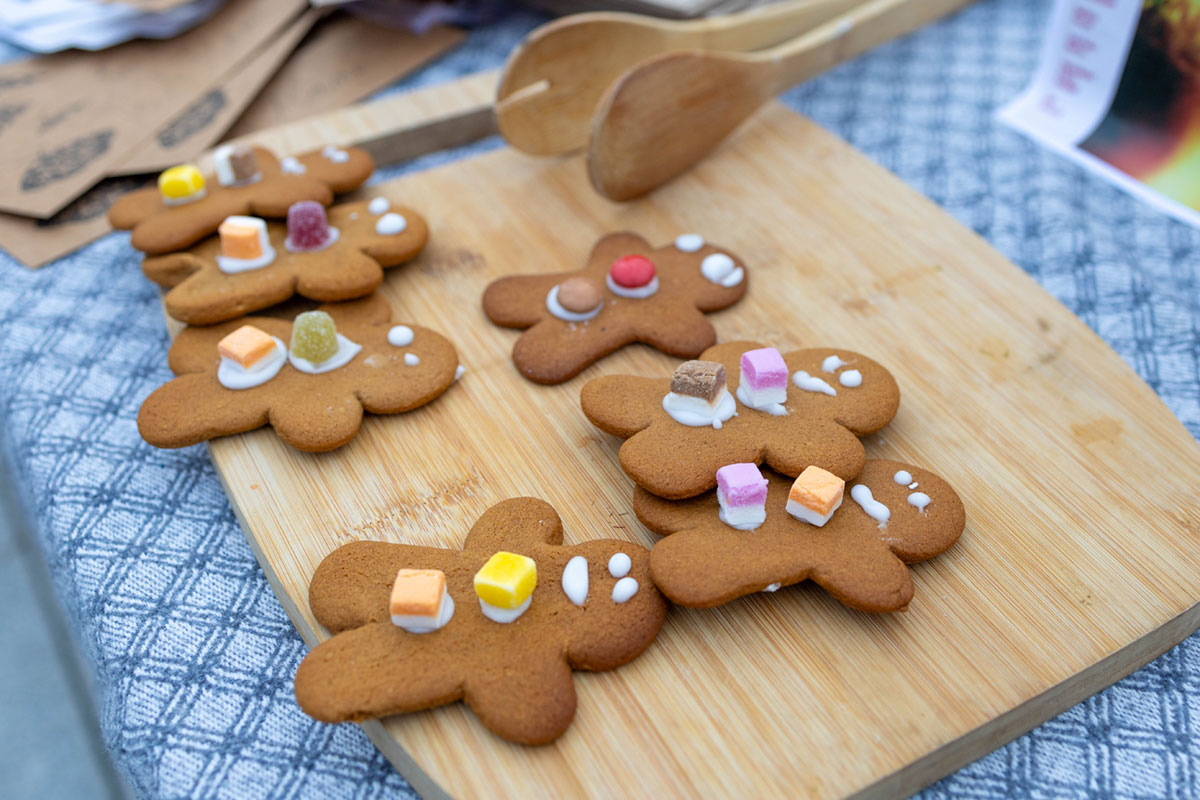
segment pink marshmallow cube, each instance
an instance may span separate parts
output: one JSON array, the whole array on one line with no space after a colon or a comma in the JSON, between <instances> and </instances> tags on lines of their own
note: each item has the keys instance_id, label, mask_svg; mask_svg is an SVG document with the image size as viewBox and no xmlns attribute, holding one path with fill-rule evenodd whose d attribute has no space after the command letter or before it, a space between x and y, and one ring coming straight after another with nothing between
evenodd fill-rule
<instances>
[{"instance_id":1,"label":"pink marshmallow cube","mask_svg":"<svg viewBox=\"0 0 1200 800\"><path fill-rule=\"evenodd\" d=\"M762 475L757 465L750 463L737 463L721 467L716 473L718 488L727 506L734 507L750 505L763 506L766 502L768 482Z\"/></svg>"},{"instance_id":2,"label":"pink marshmallow cube","mask_svg":"<svg viewBox=\"0 0 1200 800\"><path fill-rule=\"evenodd\" d=\"M321 249L329 244L331 235L324 207L320 203L313 201L304 201L295 203L289 207L287 215L287 246L289 250L302 251Z\"/></svg>"},{"instance_id":3,"label":"pink marshmallow cube","mask_svg":"<svg viewBox=\"0 0 1200 800\"><path fill-rule=\"evenodd\" d=\"M788 368L780 352L775 348L761 348L743 353L740 360L741 378L752 392L760 392L767 389L786 389L788 380Z\"/></svg>"}]
</instances>

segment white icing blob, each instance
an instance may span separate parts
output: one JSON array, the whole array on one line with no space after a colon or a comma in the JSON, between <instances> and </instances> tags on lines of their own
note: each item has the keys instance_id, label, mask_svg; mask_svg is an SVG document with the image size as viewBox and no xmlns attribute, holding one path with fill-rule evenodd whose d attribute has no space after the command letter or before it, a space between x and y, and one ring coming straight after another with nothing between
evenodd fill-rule
<instances>
[{"instance_id":1,"label":"white icing blob","mask_svg":"<svg viewBox=\"0 0 1200 800\"><path fill-rule=\"evenodd\" d=\"M294 245L289 237L285 238L284 246L290 252L294 253L319 252L329 248L333 244L340 238L340 231L335 227L329 225L329 237L323 245L313 248L299 248Z\"/></svg>"},{"instance_id":2,"label":"white icing blob","mask_svg":"<svg viewBox=\"0 0 1200 800\"><path fill-rule=\"evenodd\" d=\"M880 527L884 527L890 518L890 511L887 506L875 500L869 487L863 484L856 484L851 491L851 496L862 508L866 513L878 522Z\"/></svg>"},{"instance_id":3,"label":"white icing blob","mask_svg":"<svg viewBox=\"0 0 1200 800\"><path fill-rule=\"evenodd\" d=\"M332 145L328 145L322 150L322 154L325 158L334 163L346 163L349 159L349 154L344 150L338 148Z\"/></svg>"},{"instance_id":4,"label":"white icing blob","mask_svg":"<svg viewBox=\"0 0 1200 800\"><path fill-rule=\"evenodd\" d=\"M564 592L572 603L578 606L584 605L588 594L589 585L588 562L584 556L575 556L569 560L563 571L561 583Z\"/></svg>"},{"instance_id":5,"label":"white icing blob","mask_svg":"<svg viewBox=\"0 0 1200 800\"><path fill-rule=\"evenodd\" d=\"M281 171L286 174L306 174L306 167L293 157L284 157L280 163Z\"/></svg>"},{"instance_id":6,"label":"white icing blob","mask_svg":"<svg viewBox=\"0 0 1200 800\"><path fill-rule=\"evenodd\" d=\"M827 373L834 373L838 369L848 363L836 355L830 355L823 360L822 365L822 370Z\"/></svg>"},{"instance_id":7,"label":"white icing blob","mask_svg":"<svg viewBox=\"0 0 1200 800\"><path fill-rule=\"evenodd\" d=\"M244 368L234 360L222 357L218 369L218 381L226 388L233 390L242 390L261 385L276 376L288 358L286 345L276 337L272 337L276 345L275 350L263 357L248 369Z\"/></svg>"},{"instance_id":8,"label":"white icing blob","mask_svg":"<svg viewBox=\"0 0 1200 800\"><path fill-rule=\"evenodd\" d=\"M900 470L895 473L893 477L894 482L900 485L906 485L912 482L912 477L910 473L904 470Z\"/></svg>"},{"instance_id":9,"label":"white icing blob","mask_svg":"<svg viewBox=\"0 0 1200 800\"><path fill-rule=\"evenodd\" d=\"M839 376L839 383L844 386L850 388L856 388L862 385L862 376L859 370L854 369L842 372Z\"/></svg>"},{"instance_id":10,"label":"white icing blob","mask_svg":"<svg viewBox=\"0 0 1200 800\"><path fill-rule=\"evenodd\" d=\"M778 591L781 587L781 583L775 582L777 583L772 583L765 587L761 592L768 593L772 593Z\"/></svg>"},{"instance_id":11,"label":"white icing blob","mask_svg":"<svg viewBox=\"0 0 1200 800\"><path fill-rule=\"evenodd\" d=\"M703 276L712 283L720 283L734 272L736 264L731 257L723 253L712 253L702 260L700 268Z\"/></svg>"},{"instance_id":12,"label":"white icing blob","mask_svg":"<svg viewBox=\"0 0 1200 800\"><path fill-rule=\"evenodd\" d=\"M317 364L289 353L288 360L295 369L310 374L321 374L343 366L348 363L361 351L362 346L337 333L338 348L337 352L324 362Z\"/></svg>"},{"instance_id":13,"label":"white icing blob","mask_svg":"<svg viewBox=\"0 0 1200 800\"><path fill-rule=\"evenodd\" d=\"M389 211L390 207L390 203L387 198L380 196L372 199L368 206L369 213L376 215L381 215Z\"/></svg>"},{"instance_id":14,"label":"white icing blob","mask_svg":"<svg viewBox=\"0 0 1200 800\"><path fill-rule=\"evenodd\" d=\"M460 364L456 368L454 380L456 383L465 373L465 367Z\"/></svg>"},{"instance_id":15,"label":"white icing blob","mask_svg":"<svg viewBox=\"0 0 1200 800\"><path fill-rule=\"evenodd\" d=\"M924 512L925 508L930 504L931 499L927 494L920 492L912 492L907 499L908 503L918 509L918 511Z\"/></svg>"},{"instance_id":16,"label":"white icing blob","mask_svg":"<svg viewBox=\"0 0 1200 800\"><path fill-rule=\"evenodd\" d=\"M523 603L516 608L512 609L506 609L495 606L486 602L481 599L479 601L482 613L489 619L497 623L506 624L513 622L523 614L529 607L533 598L532 593Z\"/></svg>"},{"instance_id":17,"label":"white icing blob","mask_svg":"<svg viewBox=\"0 0 1200 800\"><path fill-rule=\"evenodd\" d=\"M398 325L391 327L386 338L390 344L397 347L404 347L412 344L414 340L414 333L412 329L405 325Z\"/></svg>"},{"instance_id":18,"label":"white icing blob","mask_svg":"<svg viewBox=\"0 0 1200 800\"><path fill-rule=\"evenodd\" d=\"M404 231L407 226L407 220L400 214L393 212L384 213L377 222L375 228L377 234L382 235L395 235Z\"/></svg>"},{"instance_id":19,"label":"white icing blob","mask_svg":"<svg viewBox=\"0 0 1200 800\"><path fill-rule=\"evenodd\" d=\"M614 586L612 592L612 601L619 604L626 602L630 599L637 593L639 586L637 580L631 577L622 577Z\"/></svg>"},{"instance_id":20,"label":"white icing blob","mask_svg":"<svg viewBox=\"0 0 1200 800\"><path fill-rule=\"evenodd\" d=\"M234 274L262 268L272 264L276 257L276 252L269 244L264 242L262 248L262 255L254 259L239 259L217 254L216 259L218 267L223 273Z\"/></svg>"},{"instance_id":21,"label":"white icing blob","mask_svg":"<svg viewBox=\"0 0 1200 800\"><path fill-rule=\"evenodd\" d=\"M558 299L559 286L555 285L548 293L546 299L546 306L552 315L569 322L585 322L598 315L604 306L603 300L592 310L583 313L569 311L561 305Z\"/></svg>"},{"instance_id":22,"label":"white icing blob","mask_svg":"<svg viewBox=\"0 0 1200 800\"><path fill-rule=\"evenodd\" d=\"M618 552L611 557L608 564L608 569L611 576L615 578L622 578L628 574L632 566L631 558L626 554L622 552Z\"/></svg>"},{"instance_id":23,"label":"white icing blob","mask_svg":"<svg viewBox=\"0 0 1200 800\"><path fill-rule=\"evenodd\" d=\"M406 353L404 356L404 361L406 365L411 366L417 366L420 362L419 356L415 354L411 353Z\"/></svg>"},{"instance_id":24,"label":"white icing blob","mask_svg":"<svg viewBox=\"0 0 1200 800\"><path fill-rule=\"evenodd\" d=\"M736 393L737 400L748 407L760 411L776 416L786 415L790 412L779 402L771 402L760 404L754 403L755 399L744 383L739 383ZM786 400L786 389L783 394Z\"/></svg>"},{"instance_id":25,"label":"white icing blob","mask_svg":"<svg viewBox=\"0 0 1200 800\"><path fill-rule=\"evenodd\" d=\"M689 253L696 252L704 246L704 238L698 234L681 234L675 240L675 247L680 251Z\"/></svg>"},{"instance_id":26,"label":"white icing blob","mask_svg":"<svg viewBox=\"0 0 1200 800\"><path fill-rule=\"evenodd\" d=\"M805 370L799 370L793 376L793 383L798 387L807 391L821 393L831 396L837 396L836 390L825 381L823 379L811 376Z\"/></svg>"},{"instance_id":27,"label":"white icing blob","mask_svg":"<svg viewBox=\"0 0 1200 800\"><path fill-rule=\"evenodd\" d=\"M736 267L732 272L720 281L720 285L729 288L740 284L744 278L744 269L741 267Z\"/></svg>"},{"instance_id":28,"label":"white icing blob","mask_svg":"<svg viewBox=\"0 0 1200 800\"><path fill-rule=\"evenodd\" d=\"M630 288L621 286L613 280L610 273L606 277L606 284L609 290L615 294L622 297L634 299L644 299L651 296L657 292L659 288L659 280L656 274L649 283L642 287Z\"/></svg>"},{"instance_id":29,"label":"white icing blob","mask_svg":"<svg viewBox=\"0 0 1200 800\"><path fill-rule=\"evenodd\" d=\"M453 618L455 607L453 599L443 586L443 595L437 617L433 619L424 616L410 615L392 615L391 619L394 625L402 628L410 633L417 634L429 633L441 629Z\"/></svg>"},{"instance_id":30,"label":"white icing blob","mask_svg":"<svg viewBox=\"0 0 1200 800\"><path fill-rule=\"evenodd\" d=\"M909 484L907 488L911 490L914 489L918 488L919 484L918 483L914 481L913 483Z\"/></svg>"},{"instance_id":31,"label":"white icing blob","mask_svg":"<svg viewBox=\"0 0 1200 800\"><path fill-rule=\"evenodd\" d=\"M724 422L737 414L735 401L726 388L718 398L716 403L712 405L699 398L669 392L663 399L663 408L676 422L692 427L701 427L709 425L719 430Z\"/></svg>"}]
</instances>

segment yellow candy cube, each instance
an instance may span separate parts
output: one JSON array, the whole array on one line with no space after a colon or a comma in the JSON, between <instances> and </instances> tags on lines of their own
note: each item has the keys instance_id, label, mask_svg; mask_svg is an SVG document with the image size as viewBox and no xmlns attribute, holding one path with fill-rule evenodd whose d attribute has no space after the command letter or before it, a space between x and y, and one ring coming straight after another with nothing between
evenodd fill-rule
<instances>
[{"instance_id":1,"label":"yellow candy cube","mask_svg":"<svg viewBox=\"0 0 1200 800\"><path fill-rule=\"evenodd\" d=\"M205 180L201 172L195 167L191 165L180 165L168 169L161 173L158 180L158 187L164 199L169 202L181 202L202 194L205 189Z\"/></svg>"},{"instance_id":2,"label":"yellow candy cube","mask_svg":"<svg viewBox=\"0 0 1200 800\"><path fill-rule=\"evenodd\" d=\"M531 558L510 552L501 551L494 554L474 576L474 587L478 597L481 601L498 608L509 610L518 608L530 597L537 583L537 575L536 564Z\"/></svg>"}]
</instances>

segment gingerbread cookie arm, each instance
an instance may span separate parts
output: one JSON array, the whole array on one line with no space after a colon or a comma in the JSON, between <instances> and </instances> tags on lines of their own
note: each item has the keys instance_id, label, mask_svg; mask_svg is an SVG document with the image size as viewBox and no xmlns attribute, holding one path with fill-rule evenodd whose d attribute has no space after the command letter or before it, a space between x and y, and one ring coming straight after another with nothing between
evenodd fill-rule
<instances>
[{"instance_id":1,"label":"gingerbread cookie arm","mask_svg":"<svg viewBox=\"0 0 1200 800\"><path fill-rule=\"evenodd\" d=\"M204 262L193 254L189 252L184 251L160 256L152 256L144 259L141 266L143 272L147 278L158 285L169 289L179 285L203 268Z\"/></svg>"},{"instance_id":2,"label":"gingerbread cookie arm","mask_svg":"<svg viewBox=\"0 0 1200 800\"><path fill-rule=\"evenodd\" d=\"M334 148L327 147L301 154L295 158L305 169L304 175L326 184L335 193L340 194L354 190L363 184L370 176L374 169L373 159L366 151L356 147ZM344 153L344 161L339 154L336 161L325 153Z\"/></svg>"},{"instance_id":3,"label":"gingerbread cookie arm","mask_svg":"<svg viewBox=\"0 0 1200 800\"><path fill-rule=\"evenodd\" d=\"M297 294L322 302L337 302L358 298L375 291L382 282L384 275L381 264L360 250L348 248L340 253L335 265L322 262L310 262L307 268L298 270L289 282L292 294ZM259 307L266 307L265 303Z\"/></svg>"},{"instance_id":4,"label":"gingerbread cookie arm","mask_svg":"<svg viewBox=\"0 0 1200 800\"><path fill-rule=\"evenodd\" d=\"M729 282L738 277L737 282L730 285L724 285L720 282L706 278L701 269L699 278L694 278L688 285L693 304L702 312L711 312L723 309L735 303L744 296L748 288L748 274L742 262L730 253L707 245L698 252L692 255L692 259L704 265L704 259L714 255L726 255L733 263L732 272L720 279Z\"/></svg>"},{"instance_id":5,"label":"gingerbread cookie arm","mask_svg":"<svg viewBox=\"0 0 1200 800\"><path fill-rule=\"evenodd\" d=\"M142 221L163 208L159 191L151 186L126 193L113 202L107 213L108 219L113 228L119 230L129 230Z\"/></svg>"},{"instance_id":6,"label":"gingerbread cookie arm","mask_svg":"<svg viewBox=\"0 0 1200 800\"><path fill-rule=\"evenodd\" d=\"M172 449L189 446L215 437L252 430L266 423L268 405L259 393L235 400L210 396L213 378L205 373L178 376L155 391L143 402L137 417L138 430L145 441L156 447Z\"/></svg>"},{"instance_id":7,"label":"gingerbread cookie arm","mask_svg":"<svg viewBox=\"0 0 1200 800\"><path fill-rule=\"evenodd\" d=\"M763 447L760 459L753 459L755 463L764 463L776 471L789 476L799 475L807 466L815 465L831 472L844 480L849 480L858 475L866 459L864 446L856 436L845 428L832 422L809 419L786 437L774 437ZM744 459L730 459L725 463L734 463Z\"/></svg>"},{"instance_id":8,"label":"gingerbread cookie arm","mask_svg":"<svg viewBox=\"0 0 1200 800\"><path fill-rule=\"evenodd\" d=\"M581 392L581 408L591 423L605 432L623 438L628 438L650 426L661 408L662 400L668 389L668 382L658 379L619 375L598 377L585 384Z\"/></svg>"},{"instance_id":9,"label":"gingerbread cookie arm","mask_svg":"<svg viewBox=\"0 0 1200 800\"><path fill-rule=\"evenodd\" d=\"M490 553L503 550L526 554L544 545L560 545L563 540L563 529L560 517L550 504L540 499L531 497L523 497L506 500L491 507L473 525L464 542L464 550Z\"/></svg>"},{"instance_id":10,"label":"gingerbread cookie arm","mask_svg":"<svg viewBox=\"0 0 1200 800\"><path fill-rule=\"evenodd\" d=\"M412 260L424 249L429 237L429 226L424 217L414 210L405 207L391 206L389 213L398 214L404 218L405 224L404 230L398 234L379 234L377 228L374 233L361 237L361 250L386 268ZM336 206L330 209L330 220L337 223L345 212L343 209L356 208L361 210L348 213L360 213L369 208L369 203ZM372 217L374 224L378 224L378 218Z\"/></svg>"},{"instance_id":11,"label":"gingerbread cookie arm","mask_svg":"<svg viewBox=\"0 0 1200 800\"><path fill-rule=\"evenodd\" d=\"M476 669L469 675L464 688L464 699L485 727L505 739L528 745L544 744L554 740L568 728L575 714L577 701L570 668L559 651L549 642L534 641L531 637L525 637L524 646L515 646L511 655L501 658L500 663L491 663L486 670Z\"/></svg>"},{"instance_id":12,"label":"gingerbread cookie arm","mask_svg":"<svg viewBox=\"0 0 1200 800\"><path fill-rule=\"evenodd\" d=\"M494 324L504 327L521 329L531 327L549 316L546 305L546 298L551 289L573 273L556 273L540 275L519 275L500 278L489 284L485 290L482 301L483 312Z\"/></svg>"},{"instance_id":13,"label":"gingerbread cookie arm","mask_svg":"<svg viewBox=\"0 0 1200 800\"><path fill-rule=\"evenodd\" d=\"M651 258L655 250L644 238L637 234L630 232L614 232L605 235L597 241L589 255L587 263L589 267L599 264L606 268L615 260L622 257L635 254Z\"/></svg>"},{"instance_id":14,"label":"gingerbread cookie arm","mask_svg":"<svg viewBox=\"0 0 1200 800\"><path fill-rule=\"evenodd\" d=\"M339 634L314 648L299 665L294 682L296 699L301 708L313 718L329 723L354 721L435 707L460 699L463 693L463 675L456 667L461 663L448 656L437 634L415 637L389 622L371 624Z\"/></svg>"},{"instance_id":15,"label":"gingerbread cookie arm","mask_svg":"<svg viewBox=\"0 0 1200 800\"><path fill-rule=\"evenodd\" d=\"M449 572L465 571L474 574L469 566L457 564L463 559L442 549L377 541L357 541L339 547L323 559L315 571L309 586L309 604L317 621L334 634L376 622L390 622L388 600L397 571L401 568L439 568Z\"/></svg>"}]
</instances>

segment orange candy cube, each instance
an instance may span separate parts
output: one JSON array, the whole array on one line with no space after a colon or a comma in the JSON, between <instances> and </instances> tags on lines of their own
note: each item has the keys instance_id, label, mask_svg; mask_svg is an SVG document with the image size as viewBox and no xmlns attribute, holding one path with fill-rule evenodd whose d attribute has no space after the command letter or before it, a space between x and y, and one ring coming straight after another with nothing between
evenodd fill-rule
<instances>
[{"instance_id":1,"label":"orange candy cube","mask_svg":"<svg viewBox=\"0 0 1200 800\"><path fill-rule=\"evenodd\" d=\"M265 244L267 240L265 221L256 217L240 216L229 216L221 223L218 229L220 239L222 255L230 259L249 260L259 259L263 256Z\"/></svg>"},{"instance_id":2,"label":"orange candy cube","mask_svg":"<svg viewBox=\"0 0 1200 800\"><path fill-rule=\"evenodd\" d=\"M841 503L844 495L845 481L832 473L814 465L806 468L796 479L789 492L788 503L788 511L799 518L816 525L821 526Z\"/></svg>"},{"instance_id":3,"label":"orange candy cube","mask_svg":"<svg viewBox=\"0 0 1200 800\"><path fill-rule=\"evenodd\" d=\"M270 354L276 347L275 339L260 329L250 325L244 325L223 338L218 344L218 352L221 357L229 359L239 364L244 369L248 369L264 357Z\"/></svg>"},{"instance_id":4,"label":"orange candy cube","mask_svg":"<svg viewBox=\"0 0 1200 800\"><path fill-rule=\"evenodd\" d=\"M400 569L393 585L390 600L390 614L394 617L424 617L435 620L439 615L446 583L443 571L430 569Z\"/></svg>"}]
</instances>

